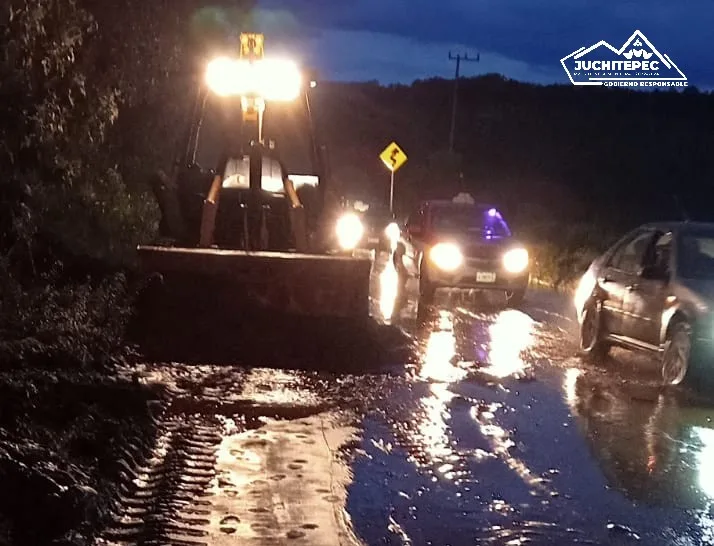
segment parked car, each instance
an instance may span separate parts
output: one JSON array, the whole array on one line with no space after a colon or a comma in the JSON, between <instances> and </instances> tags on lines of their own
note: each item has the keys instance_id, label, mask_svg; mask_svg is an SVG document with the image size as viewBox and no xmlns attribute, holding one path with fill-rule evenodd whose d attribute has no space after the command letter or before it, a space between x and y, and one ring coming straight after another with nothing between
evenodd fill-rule
<instances>
[{"instance_id":1,"label":"parked car","mask_svg":"<svg viewBox=\"0 0 714 546\"><path fill-rule=\"evenodd\" d=\"M661 360L662 380L665 384L679 384L686 378L691 363L710 353L714 331L714 223L668 222L647 224L628 233L592 263L580 281L575 298L575 306L580 329L580 348L586 357L602 359L613 345L652 353Z\"/></svg>"},{"instance_id":2,"label":"parked car","mask_svg":"<svg viewBox=\"0 0 714 546\"><path fill-rule=\"evenodd\" d=\"M436 290L443 287L486 290L505 292L510 306L517 306L523 301L528 286L530 266L529 254L525 247L514 238L502 214L493 206L459 200L427 200L410 215L402 231L400 241L394 254L395 267L419 279L420 301L427 303L432 301Z\"/></svg>"}]
</instances>

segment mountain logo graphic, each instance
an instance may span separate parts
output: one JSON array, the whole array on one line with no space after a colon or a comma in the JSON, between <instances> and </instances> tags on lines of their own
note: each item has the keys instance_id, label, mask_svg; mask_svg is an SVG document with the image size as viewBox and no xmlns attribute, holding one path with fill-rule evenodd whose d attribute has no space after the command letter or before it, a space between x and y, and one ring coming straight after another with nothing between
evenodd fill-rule
<instances>
[{"instance_id":1,"label":"mountain logo graphic","mask_svg":"<svg viewBox=\"0 0 714 546\"><path fill-rule=\"evenodd\" d=\"M561 64L573 85L622 86L637 87L684 87L688 85L687 77L667 54L662 54L646 37L641 31L636 30L619 50L615 48L605 41L601 41L589 47L582 47L561 59Z\"/></svg>"}]
</instances>

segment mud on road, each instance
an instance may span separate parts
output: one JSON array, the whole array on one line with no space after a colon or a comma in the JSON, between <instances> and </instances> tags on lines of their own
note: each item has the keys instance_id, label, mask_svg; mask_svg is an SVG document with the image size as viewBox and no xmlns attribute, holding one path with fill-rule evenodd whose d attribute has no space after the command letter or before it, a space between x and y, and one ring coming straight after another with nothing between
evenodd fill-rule
<instances>
[{"instance_id":1,"label":"mud on road","mask_svg":"<svg viewBox=\"0 0 714 546\"><path fill-rule=\"evenodd\" d=\"M140 381L169 384L169 401L158 426L155 444L146 460L127 470L119 511L99 542L103 544L286 544L296 542L324 545L358 544L343 510L349 478L348 466L340 450L356 440L352 420L334 404L326 404L326 397L341 389L324 385L325 381L317 375L269 370L247 370L229 366L184 367L176 365L147 365L138 370Z\"/></svg>"},{"instance_id":2,"label":"mud on road","mask_svg":"<svg viewBox=\"0 0 714 546\"><path fill-rule=\"evenodd\" d=\"M205 364L145 363L126 370L127 380L162 393L151 431L114 447L120 468L119 496L99 544L256 544L398 544L402 545L543 544L714 544L714 433L712 403L705 395L683 389L661 390L653 361L616 350L608 361L586 366L576 355L570 300L548 291L533 290L522 309L505 309L496 301L442 293L430 309L418 309L413 286L400 309L390 281L394 276L381 261L375 274L373 314L391 334L353 341L343 333L329 340L333 352L321 355L318 370L286 365L289 359L254 365L232 362ZM364 337L368 329L352 333Z\"/></svg>"},{"instance_id":3,"label":"mud on road","mask_svg":"<svg viewBox=\"0 0 714 546\"><path fill-rule=\"evenodd\" d=\"M646 359L617 350L609 361L586 366L576 355L574 328L569 298L535 289L522 309L504 309L497 299L443 293L432 308L418 309L413 286L400 306L393 290L394 273L382 262L375 277L373 315L404 334L416 358L392 366L365 361L365 373L339 369L339 347L331 354L337 369L310 372L228 366L143 366L143 381L170 382L174 392L152 457L127 492L123 511L104 538L114 543L245 544L681 544L714 544L713 489L706 461L714 447L709 400L685 390L664 391L658 386L656 365ZM352 353L350 363L359 362L359 354Z\"/></svg>"}]
</instances>

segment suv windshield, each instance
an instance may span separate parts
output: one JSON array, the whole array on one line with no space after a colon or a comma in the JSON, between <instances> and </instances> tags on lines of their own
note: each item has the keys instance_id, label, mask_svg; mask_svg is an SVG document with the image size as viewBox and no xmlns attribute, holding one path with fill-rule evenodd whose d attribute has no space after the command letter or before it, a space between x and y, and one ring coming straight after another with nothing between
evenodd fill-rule
<instances>
[{"instance_id":1,"label":"suv windshield","mask_svg":"<svg viewBox=\"0 0 714 546\"><path fill-rule=\"evenodd\" d=\"M500 238L512 236L504 219L495 209L491 208L468 206L454 206L452 207L438 207L433 210L432 216L433 226L436 231L461 233L466 232L477 233L486 238Z\"/></svg>"},{"instance_id":2,"label":"suv windshield","mask_svg":"<svg viewBox=\"0 0 714 546\"><path fill-rule=\"evenodd\" d=\"M677 254L678 266L678 273L681 277L689 279L714 279L714 233L708 233L696 234L686 233L681 236Z\"/></svg>"},{"instance_id":3,"label":"suv windshield","mask_svg":"<svg viewBox=\"0 0 714 546\"><path fill-rule=\"evenodd\" d=\"M370 207L363 215L364 219L367 223L374 224L379 224L384 223L385 225L392 221L392 216L388 208L374 207Z\"/></svg>"}]
</instances>

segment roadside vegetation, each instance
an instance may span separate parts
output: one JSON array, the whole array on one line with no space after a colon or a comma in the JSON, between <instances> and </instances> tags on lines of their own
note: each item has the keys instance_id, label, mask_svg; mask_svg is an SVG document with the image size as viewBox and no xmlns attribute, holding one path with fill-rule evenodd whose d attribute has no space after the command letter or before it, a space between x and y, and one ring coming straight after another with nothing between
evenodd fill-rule
<instances>
[{"instance_id":1,"label":"roadside vegetation","mask_svg":"<svg viewBox=\"0 0 714 546\"><path fill-rule=\"evenodd\" d=\"M192 97L190 69L195 59L187 54L192 40L206 34L219 35L242 16L240 11L201 8L202 3L191 0L10 0L0 12L0 249L0 474L4 492L0 501L0 545L89 544L97 528L111 516L126 458L139 462L142 456L128 447L150 445L153 428L152 402L161 399L161 393L122 376L121 367L132 354L122 340L136 287L134 249L139 241L152 241L158 228L159 210L149 191L149 179L158 169L169 169Z\"/></svg>"}]
</instances>

